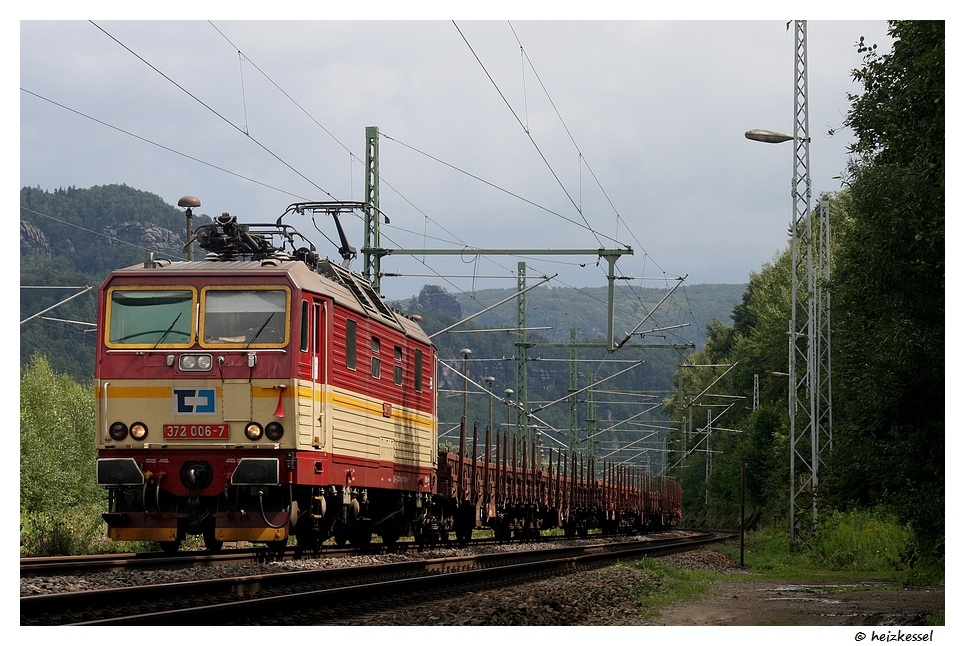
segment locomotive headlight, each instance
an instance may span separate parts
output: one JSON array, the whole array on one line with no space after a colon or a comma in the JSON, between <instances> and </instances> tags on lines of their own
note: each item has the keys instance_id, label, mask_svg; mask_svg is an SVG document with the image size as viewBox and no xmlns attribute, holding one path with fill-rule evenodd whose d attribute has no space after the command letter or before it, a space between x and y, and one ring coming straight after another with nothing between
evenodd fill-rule
<instances>
[{"instance_id":1,"label":"locomotive headlight","mask_svg":"<svg viewBox=\"0 0 965 646\"><path fill-rule=\"evenodd\" d=\"M272 421L265 428L265 434L266 438L274 442L280 440L284 433L284 428L280 423Z\"/></svg>"},{"instance_id":2,"label":"locomotive headlight","mask_svg":"<svg viewBox=\"0 0 965 646\"><path fill-rule=\"evenodd\" d=\"M128 427L122 422L114 422L109 428L109 436L116 441L124 440L127 436L128 432Z\"/></svg>"},{"instance_id":3,"label":"locomotive headlight","mask_svg":"<svg viewBox=\"0 0 965 646\"><path fill-rule=\"evenodd\" d=\"M184 354L179 357L179 369L183 371L207 371L211 369L212 365L212 359L210 354Z\"/></svg>"},{"instance_id":4,"label":"locomotive headlight","mask_svg":"<svg viewBox=\"0 0 965 646\"><path fill-rule=\"evenodd\" d=\"M147 426L143 423L139 422L136 422L131 425L130 430L130 434L131 438L138 441L143 440L147 436L148 432Z\"/></svg>"},{"instance_id":5,"label":"locomotive headlight","mask_svg":"<svg viewBox=\"0 0 965 646\"><path fill-rule=\"evenodd\" d=\"M261 425L255 422L249 422L246 426L244 431L247 438L252 441L257 441L262 437L263 433L263 429Z\"/></svg>"}]
</instances>

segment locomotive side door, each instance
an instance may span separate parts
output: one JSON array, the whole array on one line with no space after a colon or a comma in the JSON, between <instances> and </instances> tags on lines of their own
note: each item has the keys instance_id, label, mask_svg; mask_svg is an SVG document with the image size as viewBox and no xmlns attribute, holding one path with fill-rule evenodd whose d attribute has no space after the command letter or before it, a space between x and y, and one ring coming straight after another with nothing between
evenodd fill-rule
<instances>
[{"instance_id":1,"label":"locomotive side door","mask_svg":"<svg viewBox=\"0 0 965 646\"><path fill-rule=\"evenodd\" d=\"M312 448L322 448L326 447L327 407L327 370L328 364L326 354L327 307L325 301L318 299L313 299L312 303L310 352L311 356L312 390L312 418L311 437L306 438L306 442L311 444Z\"/></svg>"},{"instance_id":2,"label":"locomotive side door","mask_svg":"<svg viewBox=\"0 0 965 646\"><path fill-rule=\"evenodd\" d=\"M303 387L302 394L299 398L299 409L298 446L318 448L325 446L325 405L327 374L327 367L325 359L325 345L326 307L325 302L306 293L301 305L301 328L299 354L299 374Z\"/></svg>"}]
</instances>

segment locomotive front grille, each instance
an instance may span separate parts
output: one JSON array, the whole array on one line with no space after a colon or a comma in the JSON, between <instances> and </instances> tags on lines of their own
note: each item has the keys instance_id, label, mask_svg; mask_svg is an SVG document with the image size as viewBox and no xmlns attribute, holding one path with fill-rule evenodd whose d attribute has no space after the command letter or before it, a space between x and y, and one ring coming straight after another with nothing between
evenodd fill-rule
<instances>
[{"instance_id":1,"label":"locomotive front grille","mask_svg":"<svg viewBox=\"0 0 965 646\"><path fill-rule=\"evenodd\" d=\"M279 485L279 460L275 458L243 458L239 462L231 477L231 484L236 485Z\"/></svg>"},{"instance_id":2,"label":"locomotive front grille","mask_svg":"<svg viewBox=\"0 0 965 646\"><path fill-rule=\"evenodd\" d=\"M97 485L102 486L143 485L145 480L144 475L133 458L103 458L97 460Z\"/></svg>"}]
</instances>

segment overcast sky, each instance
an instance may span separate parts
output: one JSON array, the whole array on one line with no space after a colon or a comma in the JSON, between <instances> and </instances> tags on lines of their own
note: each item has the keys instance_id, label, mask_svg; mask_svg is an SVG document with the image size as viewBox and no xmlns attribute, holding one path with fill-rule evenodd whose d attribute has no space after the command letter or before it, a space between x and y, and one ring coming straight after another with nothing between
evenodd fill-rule
<instances>
[{"instance_id":1,"label":"overcast sky","mask_svg":"<svg viewBox=\"0 0 965 646\"><path fill-rule=\"evenodd\" d=\"M587 249L631 247L616 268L636 286L661 287L686 274L686 284L744 282L785 247L791 209L792 144L771 145L747 141L743 132L753 128L794 131L794 29L784 20L440 20L408 21L85 21L21 21L20 26L20 185L47 189L123 184L158 195L172 206L185 194L199 197L205 214L232 213L242 221L273 222L292 201L363 200L365 127L380 128L381 207L392 223L382 226L382 246L397 249ZM810 20L807 25L808 103L811 135L810 164L814 196L840 189L851 133L843 128L851 94L862 91L850 75L862 62L855 45L861 37L888 51L891 44L883 20ZM391 299L414 295L424 282L439 284L452 291L514 286L518 261L526 260L528 276L559 274L552 286L605 286L606 265L593 256L477 256L468 251L460 257L394 255L383 260L383 272L426 276L382 279L382 290ZM286 220L314 240L323 255L337 256L335 249L308 221ZM344 221L351 244L363 246L361 220ZM335 240L333 223L320 219L323 233Z\"/></svg>"}]
</instances>

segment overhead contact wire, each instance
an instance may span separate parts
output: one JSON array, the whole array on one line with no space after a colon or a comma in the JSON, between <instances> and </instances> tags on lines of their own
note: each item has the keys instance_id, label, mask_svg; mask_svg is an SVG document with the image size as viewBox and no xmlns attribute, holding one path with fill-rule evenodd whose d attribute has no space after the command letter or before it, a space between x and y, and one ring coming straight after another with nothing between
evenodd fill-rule
<instances>
[{"instance_id":1,"label":"overhead contact wire","mask_svg":"<svg viewBox=\"0 0 965 646\"><path fill-rule=\"evenodd\" d=\"M208 110L213 114L239 132L243 134L263 150L324 194L336 199L333 195L296 169L244 130L233 123L185 88L165 74L126 45L93 21L88 21L103 33L142 62Z\"/></svg>"},{"instance_id":2,"label":"overhead contact wire","mask_svg":"<svg viewBox=\"0 0 965 646\"><path fill-rule=\"evenodd\" d=\"M527 136L553 177L556 181L567 198L581 216L585 224L585 228L592 233L596 239L598 244L602 245L599 234L593 228L586 219L579 206L567 190L535 140L529 130L509 103L505 96L460 29L454 20L453 24L477 61L504 102Z\"/></svg>"}]
</instances>

